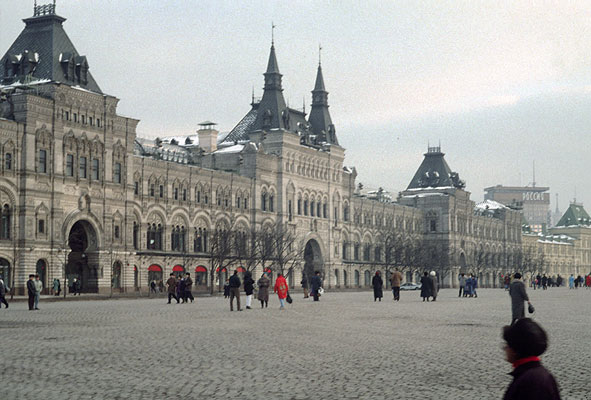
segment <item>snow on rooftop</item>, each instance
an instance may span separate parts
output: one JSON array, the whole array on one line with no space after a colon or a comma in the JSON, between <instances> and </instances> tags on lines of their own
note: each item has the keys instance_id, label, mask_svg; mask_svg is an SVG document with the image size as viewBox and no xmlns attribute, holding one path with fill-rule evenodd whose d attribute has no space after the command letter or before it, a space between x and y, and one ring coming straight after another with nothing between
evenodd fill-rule
<instances>
[{"instance_id":1,"label":"snow on rooftop","mask_svg":"<svg viewBox=\"0 0 591 400\"><path fill-rule=\"evenodd\" d=\"M215 154L223 154L238 153L242 151L246 145L242 144L235 144L237 145L233 145L226 147L224 147L215 151Z\"/></svg>"},{"instance_id":2,"label":"snow on rooftop","mask_svg":"<svg viewBox=\"0 0 591 400\"><path fill-rule=\"evenodd\" d=\"M475 208L483 210L494 210L503 209L507 209L509 208L500 203L493 200L486 200L477 204L476 204Z\"/></svg>"},{"instance_id":3,"label":"snow on rooftop","mask_svg":"<svg viewBox=\"0 0 591 400\"><path fill-rule=\"evenodd\" d=\"M43 84L50 82L52 81L48 79L37 79L39 80L32 81L28 83L22 83L19 81L13 83L9 85L0 85L0 88L5 88L7 89L12 88L16 88L24 86L29 86Z\"/></svg>"}]
</instances>

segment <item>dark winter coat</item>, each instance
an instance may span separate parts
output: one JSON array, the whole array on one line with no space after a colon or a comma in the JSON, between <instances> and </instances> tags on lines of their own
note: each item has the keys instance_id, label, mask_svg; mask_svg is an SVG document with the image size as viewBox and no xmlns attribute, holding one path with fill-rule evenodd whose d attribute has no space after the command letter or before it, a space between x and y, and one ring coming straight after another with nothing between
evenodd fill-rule
<instances>
[{"instance_id":1,"label":"dark winter coat","mask_svg":"<svg viewBox=\"0 0 591 400\"><path fill-rule=\"evenodd\" d=\"M372 284L374 292L374 298L382 298L383 296L383 281L380 275L375 275L372 280Z\"/></svg>"},{"instance_id":2,"label":"dark winter coat","mask_svg":"<svg viewBox=\"0 0 591 400\"><path fill-rule=\"evenodd\" d=\"M525 287L524 283L520 280L516 279L510 285L509 290L509 294L511 298L512 308L512 321L525 317L525 307L524 302L529 300Z\"/></svg>"},{"instance_id":3,"label":"dark winter coat","mask_svg":"<svg viewBox=\"0 0 591 400\"><path fill-rule=\"evenodd\" d=\"M321 287L322 285L321 280L319 276L316 275L312 277L310 282L311 286L312 294L317 293L317 292Z\"/></svg>"},{"instance_id":4,"label":"dark winter coat","mask_svg":"<svg viewBox=\"0 0 591 400\"><path fill-rule=\"evenodd\" d=\"M424 276L422 277L421 278L421 296L422 298L426 298L432 296L431 289L432 288L431 284L431 280L428 276Z\"/></svg>"},{"instance_id":5,"label":"dark winter coat","mask_svg":"<svg viewBox=\"0 0 591 400\"><path fill-rule=\"evenodd\" d=\"M308 287L308 281L306 277L303 277L301 281L301 285L303 289L307 289Z\"/></svg>"},{"instance_id":6,"label":"dark winter coat","mask_svg":"<svg viewBox=\"0 0 591 400\"><path fill-rule=\"evenodd\" d=\"M27 286L28 294L29 296L33 296L37 293L36 292L34 281L30 280L27 281Z\"/></svg>"},{"instance_id":7,"label":"dark winter coat","mask_svg":"<svg viewBox=\"0 0 591 400\"><path fill-rule=\"evenodd\" d=\"M267 301L268 303L269 297L269 293L270 279L265 275L260 278L257 283L259 289L257 298L261 301Z\"/></svg>"},{"instance_id":8,"label":"dark winter coat","mask_svg":"<svg viewBox=\"0 0 591 400\"><path fill-rule=\"evenodd\" d=\"M438 290L438 284L437 279L435 276L431 276L433 277L430 277L431 285L431 294L435 300L436 296L437 298Z\"/></svg>"},{"instance_id":9,"label":"dark winter coat","mask_svg":"<svg viewBox=\"0 0 591 400\"><path fill-rule=\"evenodd\" d=\"M539 361L534 361L519 366L510 373L514 378L512 382L505 393L504 400L560 400L560 396L557 384L553 376L543 367Z\"/></svg>"},{"instance_id":10,"label":"dark winter coat","mask_svg":"<svg viewBox=\"0 0 591 400\"><path fill-rule=\"evenodd\" d=\"M239 275L232 275L229 280L229 284L230 288L238 288L241 286L241 282L239 277L237 276Z\"/></svg>"},{"instance_id":11,"label":"dark winter coat","mask_svg":"<svg viewBox=\"0 0 591 400\"><path fill-rule=\"evenodd\" d=\"M252 278L252 276L248 271L245 275L243 285L244 283L244 288L246 295L252 295L254 291L254 285L255 281Z\"/></svg>"},{"instance_id":12,"label":"dark winter coat","mask_svg":"<svg viewBox=\"0 0 591 400\"><path fill-rule=\"evenodd\" d=\"M189 277L188 276L185 280L185 290L186 292L190 292L192 289L193 282L191 278Z\"/></svg>"},{"instance_id":13,"label":"dark winter coat","mask_svg":"<svg viewBox=\"0 0 591 400\"><path fill-rule=\"evenodd\" d=\"M172 277L170 277L167 281L166 283L168 287L168 293L176 293L176 287L177 283L176 278Z\"/></svg>"}]
</instances>

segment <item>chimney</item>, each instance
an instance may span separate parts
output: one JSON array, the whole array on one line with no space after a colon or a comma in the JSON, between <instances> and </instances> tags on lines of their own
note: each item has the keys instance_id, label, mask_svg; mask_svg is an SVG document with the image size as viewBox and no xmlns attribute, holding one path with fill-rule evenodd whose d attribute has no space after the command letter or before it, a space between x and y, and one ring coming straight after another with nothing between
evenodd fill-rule
<instances>
[{"instance_id":1,"label":"chimney","mask_svg":"<svg viewBox=\"0 0 591 400\"><path fill-rule=\"evenodd\" d=\"M199 124L200 128L197 132L198 134L199 147L207 153L213 152L217 150L217 142L218 132L215 128L216 123L209 121L205 121Z\"/></svg>"}]
</instances>

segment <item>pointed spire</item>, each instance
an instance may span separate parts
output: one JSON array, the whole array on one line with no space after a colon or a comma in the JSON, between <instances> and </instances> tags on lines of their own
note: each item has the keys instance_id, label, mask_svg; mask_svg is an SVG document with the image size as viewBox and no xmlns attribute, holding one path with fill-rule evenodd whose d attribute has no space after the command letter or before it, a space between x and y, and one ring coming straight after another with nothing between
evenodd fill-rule
<instances>
[{"instance_id":1,"label":"pointed spire","mask_svg":"<svg viewBox=\"0 0 591 400\"><path fill-rule=\"evenodd\" d=\"M318 67L315 85L313 92L326 92L322 71L321 65L319 63Z\"/></svg>"},{"instance_id":2,"label":"pointed spire","mask_svg":"<svg viewBox=\"0 0 591 400\"><path fill-rule=\"evenodd\" d=\"M322 47L319 45L319 61L315 85L312 94L312 101L311 110L309 116L309 123L311 124L313 132L322 140L334 144L338 144L335 128L330 117L328 101L328 92L326 91L323 76L321 62L321 53Z\"/></svg>"},{"instance_id":3,"label":"pointed spire","mask_svg":"<svg viewBox=\"0 0 591 400\"><path fill-rule=\"evenodd\" d=\"M269 74L275 73L277 74L281 73L279 71L277 59L276 57L274 44L272 44L271 47L266 73Z\"/></svg>"}]
</instances>

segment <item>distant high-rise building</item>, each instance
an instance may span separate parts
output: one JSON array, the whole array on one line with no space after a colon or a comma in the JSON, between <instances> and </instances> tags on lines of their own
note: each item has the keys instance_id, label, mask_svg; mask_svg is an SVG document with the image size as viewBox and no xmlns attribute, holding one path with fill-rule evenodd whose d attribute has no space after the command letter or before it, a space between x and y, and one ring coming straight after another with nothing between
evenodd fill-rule
<instances>
[{"instance_id":1,"label":"distant high-rise building","mask_svg":"<svg viewBox=\"0 0 591 400\"><path fill-rule=\"evenodd\" d=\"M510 205L521 204L523 214L533 232L543 232L550 223L550 198L549 187L527 186L523 187L496 185L496 186L485 188L484 200L493 200L506 205Z\"/></svg>"}]
</instances>

